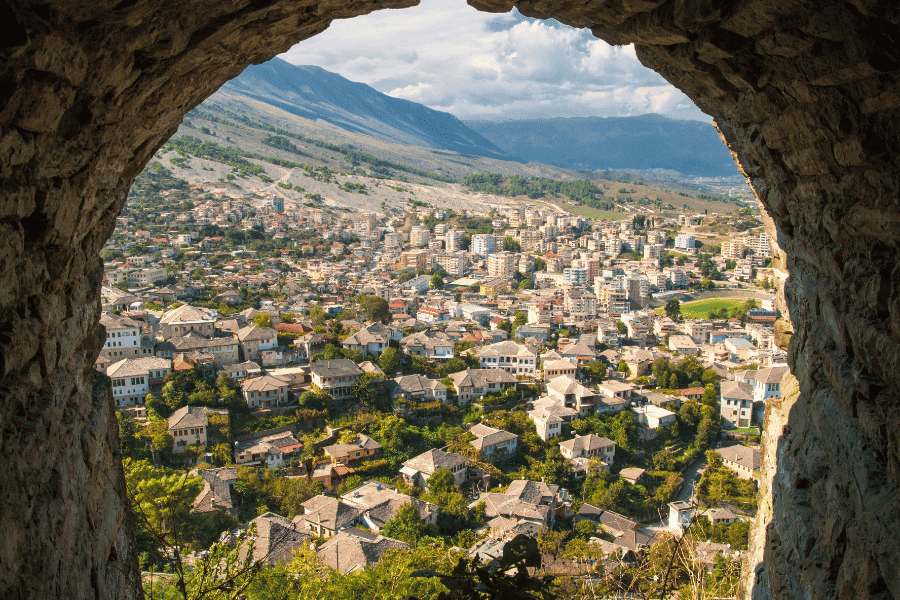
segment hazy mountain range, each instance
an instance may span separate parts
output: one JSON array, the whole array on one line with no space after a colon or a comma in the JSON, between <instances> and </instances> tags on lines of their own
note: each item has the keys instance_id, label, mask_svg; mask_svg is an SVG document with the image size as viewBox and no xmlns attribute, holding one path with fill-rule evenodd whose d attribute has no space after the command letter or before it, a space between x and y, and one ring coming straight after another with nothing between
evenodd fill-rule
<instances>
[{"instance_id":1,"label":"hazy mountain range","mask_svg":"<svg viewBox=\"0 0 900 600\"><path fill-rule=\"evenodd\" d=\"M388 96L365 84L352 82L341 76L316 66L296 66L277 58L263 64L250 67L223 87L223 92L266 104L306 119L328 123L345 131L395 143L419 146L471 156L553 165L561 168L588 171L604 169L668 169L691 175L716 176L737 174L736 168L729 153L710 123L675 120L656 115L607 118L596 117L464 122L449 113L438 111L417 103Z\"/></svg>"},{"instance_id":2,"label":"hazy mountain range","mask_svg":"<svg viewBox=\"0 0 900 600\"><path fill-rule=\"evenodd\" d=\"M599 117L555 118L498 122L490 121L471 121L466 124L502 149L509 159L537 162L578 170L619 169L672 169L686 174L711 176L734 175L737 171L732 158L711 124L698 121L676 120L653 114L630 117Z\"/></svg>"}]
</instances>

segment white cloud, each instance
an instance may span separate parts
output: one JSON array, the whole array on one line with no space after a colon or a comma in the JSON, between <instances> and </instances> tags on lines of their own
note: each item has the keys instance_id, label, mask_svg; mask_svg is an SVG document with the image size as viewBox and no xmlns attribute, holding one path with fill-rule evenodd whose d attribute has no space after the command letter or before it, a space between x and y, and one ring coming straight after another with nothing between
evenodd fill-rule
<instances>
[{"instance_id":1,"label":"white cloud","mask_svg":"<svg viewBox=\"0 0 900 600\"><path fill-rule=\"evenodd\" d=\"M467 119L484 118L499 119L562 116L620 116L656 112L676 118L707 119L685 95L638 62L633 47L612 47L589 33L554 22L528 19L515 12L499 16L475 11L462 0L423 0L420 6L408 9L385 10L348 20L333 22L328 30L291 48L282 58L296 64L314 64L336 72L352 80L364 82L388 94L416 101Z\"/></svg>"}]
</instances>

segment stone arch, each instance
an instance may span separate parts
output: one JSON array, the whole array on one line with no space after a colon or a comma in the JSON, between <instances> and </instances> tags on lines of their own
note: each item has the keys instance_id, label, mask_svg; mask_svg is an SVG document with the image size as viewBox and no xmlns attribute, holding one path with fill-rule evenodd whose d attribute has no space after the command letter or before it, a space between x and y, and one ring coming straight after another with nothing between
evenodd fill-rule
<instances>
[{"instance_id":1,"label":"stone arch","mask_svg":"<svg viewBox=\"0 0 900 600\"><path fill-rule=\"evenodd\" d=\"M681 89L715 119L770 214L791 273L784 295L795 328L789 355L800 390L771 411L766 463L770 491L756 535L755 597L900 597L898 517L900 358L900 161L900 7L893 1L704 0L468 0L479 10L508 11L515 5L524 14L588 28L610 43L636 43L639 59ZM10 598L69 597L135 598L141 594L125 516L123 483L108 390L91 375L91 364L102 343L97 295L103 268L97 255L112 229L132 179L177 126L183 114L250 63L262 61L325 29L332 19L416 4L416 0L199 0L195 2L1 0L0 5L0 278L0 532L0 595Z\"/></svg>"}]
</instances>

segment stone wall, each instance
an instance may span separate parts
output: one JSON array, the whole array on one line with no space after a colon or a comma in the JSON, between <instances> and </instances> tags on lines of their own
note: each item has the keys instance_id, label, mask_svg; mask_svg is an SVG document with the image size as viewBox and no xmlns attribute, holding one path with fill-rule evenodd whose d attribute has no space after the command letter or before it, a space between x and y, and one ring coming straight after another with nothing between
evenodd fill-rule
<instances>
[{"instance_id":1,"label":"stone wall","mask_svg":"<svg viewBox=\"0 0 900 600\"><path fill-rule=\"evenodd\" d=\"M639 59L688 94L715 119L773 219L791 274L784 291L794 328L789 355L801 392L778 414L785 434L767 445L767 467L772 474L771 520L757 536L756 597L857 598L900 597L900 513L898 509L900 368L900 159L900 5L892 1L666 0L470 0L480 10L506 11L517 5L523 13L585 27L611 43L636 43ZM111 231L132 179L177 126L183 114L250 63L261 62L327 27L330 21L381 8L411 6L416 0L138 0L124 3L101 0L0 0L0 278L0 466L4 475L0 493L0 598L70 597L131 598L139 595L134 556L129 546L115 428L108 390L95 387L89 370L103 338L98 324L99 250Z\"/></svg>"}]
</instances>

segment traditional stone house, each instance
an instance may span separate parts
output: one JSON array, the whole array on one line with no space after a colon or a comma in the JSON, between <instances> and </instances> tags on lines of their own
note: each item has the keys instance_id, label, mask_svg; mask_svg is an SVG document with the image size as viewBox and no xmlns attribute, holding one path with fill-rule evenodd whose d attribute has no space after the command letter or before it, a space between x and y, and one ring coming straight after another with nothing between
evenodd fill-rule
<instances>
[{"instance_id":1,"label":"traditional stone house","mask_svg":"<svg viewBox=\"0 0 900 600\"><path fill-rule=\"evenodd\" d=\"M560 451L563 456L568 459L585 458L598 458L608 465L612 464L614 459L616 444L610 439L592 434L587 434L559 443Z\"/></svg>"},{"instance_id":2,"label":"traditional stone house","mask_svg":"<svg viewBox=\"0 0 900 600\"><path fill-rule=\"evenodd\" d=\"M411 403L437 401L447 403L447 387L438 380L428 378L423 375L414 374L397 377L388 382L388 391L391 399L396 399L402 395L407 401Z\"/></svg>"},{"instance_id":3,"label":"traditional stone house","mask_svg":"<svg viewBox=\"0 0 900 600\"><path fill-rule=\"evenodd\" d=\"M537 355L525 345L510 341L503 341L480 348L477 353L480 365L484 369L498 368L517 376L534 376L536 369Z\"/></svg>"},{"instance_id":4,"label":"traditional stone house","mask_svg":"<svg viewBox=\"0 0 900 600\"><path fill-rule=\"evenodd\" d=\"M530 419L534 422L537 434L545 442L562 434L567 423L578 416L578 410L568 407L559 399L544 396L535 401L532 409L528 413Z\"/></svg>"},{"instance_id":5,"label":"traditional stone house","mask_svg":"<svg viewBox=\"0 0 900 600\"><path fill-rule=\"evenodd\" d=\"M587 416L595 411L600 396L594 391L578 382L572 375L563 375L554 379L547 384L547 395L568 407L573 408L582 416Z\"/></svg>"},{"instance_id":6,"label":"traditional stone house","mask_svg":"<svg viewBox=\"0 0 900 600\"><path fill-rule=\"evenodd\" d=\"M510 432L479 423L471 426L468 431L476 438L469 443L479 452L479 455L490 461L493 460L501 460L510 457L515 453L517 448L518 436Z\"/></svg>"},{"instance_id":7,"label":"traditional stone house","mask_svg":"<svg viewBox=\"0 0 900 600\"><path fill-rule=\"evenodd\" d=\"M277 377L269 375L264 375L257 377L249 378L241 382L241 388L244 399L248 407L256 409L262 408L267 409L288 404L289 388L289 383Z\"/></svg>"},{"instance_id":8,"label":"traditional stone house","mask_svg":"<svg viewBox=\"0 0 900 600\"><path fill-rule=\"evenodd\" d=\"M426 330L408 335L400 340L400 344L406 354L420 356L432 359L446 359L453 358L454 354L454 342L446 333L437 331Z\"/></svg>"},{"instance_id":9,"label":"traditional stone house","mask_svg":"<svg viewBox=\"0 0 900 600\"><path fill-rule=\"evenodd\" d=\"M207 309L184 304L176 308L166 311L160 320L160 331L165 339L185 336L192 332L211 339L215 333L215 315Z\"/></svg>"},{"instance_id":10,"label":"traditional stone house","mask_svg":"<svg viewBox=\"0 0 900 600\"><path fill-rule=\"evenodd\" d=\"M167 419L168 432L172 439L172 450L176 453L182 453L190 446L206 446L208 421L208 411L207 407L189 406L184 406L173 412Z\"/></svg>"},{"instance_id":11,"label":"traditional stone house","mask_svg":"<svg viewBox=\"0 0 900 600\"><path fill-rule=\"evenodd\" d=\"M348 443L339 443L325 446L323 450L330 459L332 464L342 464L349 465L370 458L376 457L381 451L381 445L371 438L363 434L357 434L356 440Z\"/></svg>"},{"instance_id":12,"label":"traditional stone house","mask_svg":"<svg viewBox=\"0 0 900 600\"><path fill-rule=\"evenodd\" d=\"M735 381L722 381L720 387L720 414L722 418L728 425L739 428L750 427L753 423L753 388L747 383Z\"/></svg>"},{"instance_id":13,"label":"traditional stone house","mask_svg":"<svg viewBox=\"0 0 900 600\"><path fill-rule=\"evenodd\" d=\"M273 328L261 326L255 323L251 323L237 331L236 336L239 342L244 361L250 361L261 362L263 351L273 350L278 348L277 333Z\"/></svg>"},{"instance_id":14,"label":"traditional stone house","mask_svg":"<svg viewBox=\"0 0 900 600\"><path fill-rule=\"evenodd\" d=\"M402 337L402 332L395 328L379 323L373 323L365 326L353 334L344 339L341 344L343 348L360 352L364 355L378 356L388 347L392 341L399 342Z\"/></svg>"},{"instance_id":15,"label":"traditional stone house","mask_svg":"<svg viewBox=\"0 0 900 600\"><path fill-rule=\"evenodd\" d=\"M335 400L351 399L353 387L362 375L362 370L354 363L347 359L332 359L313 362L310 371L312 384L328 394Z\"/></svg>"},{"instance_id":16,"label":"traditional stone house","mask_svg":"<svg viewBox=\"0 0 900 600\"><path fill-rule=\"evenodd\" d=\"M740 477L744 479L755 479L761 464L761 455L758 448L753 448L741 445L734 445L716 450L717 454L721 457L723 466L727 467Z\"/></svg>"},{"instance_id":17,"label":"traditional stone house","mask_svg":"<svg viewBox=\"0 0 900 600\"><path fill-rule=\"evenodd\" d=\"M450 374L450 378L453 383L459 403L466 404L485 395L498 393L504 389L516 385L517 378L503 369L493 368L491 369L470 369Z\"/></svg>"},{"instance_id":18,"label":"traditional stone house","mask_svg":"<svg viewBox=\"0 0 900 600\"><path fill-rule=\"evenodd\" d=\"M445 469L453 475L454 483L458 486L462 485L467 479L468 463L464 457L452 452L446 452L440 449L431 449L404 462L399 472L407 483L424 488L428 480L438 469Z\"/></svg>"},{"instance_id":19,"label":"traditional stone house","mask_svg":"<svg viewBox=\"0 0 900 600\"><path fill-rule=\"evenodd\" d=\"M106 370L106 375L110 378L113 398L117 407L123 407L137 405L142 405L147 394L150 390L150 386L162 384L163 380L172 369L172 363L168 359L153 357L144 357L140 358L125 358L110 365Z\"/></svg>"}]
</instances>

